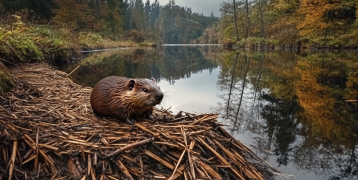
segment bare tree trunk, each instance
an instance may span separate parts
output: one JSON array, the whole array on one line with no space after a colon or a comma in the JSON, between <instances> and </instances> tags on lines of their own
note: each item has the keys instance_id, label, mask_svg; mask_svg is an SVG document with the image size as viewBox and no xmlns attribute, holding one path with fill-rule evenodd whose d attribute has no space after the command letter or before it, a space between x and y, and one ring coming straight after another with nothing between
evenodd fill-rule
<instances>
[{"instance_id":1,"label":"bare tree trunk","mask_svg":"<svg viewBox=\"0 0 358 180\"><path fill-rule=\"evenodd\" d=\"M263 62L265 58L265 54L261 60L260 58L260 69L257 81L256 83L256 87L254 89L254 96L253 101L252 110L254 110L254 106L256 99L257 92L260 86L261 77L263 65Z\"/></svg>"},{"instance_id":2,"label":"bare tree trunk","mask_svg":"<svg viewBox=\"0 0 358 180\"><path fill-rule=\"evenodd\" d=\"M233 132L236 126L238 119L239 112L242 104L244 94L244 90L245 88L247 75L250 67L249 66L250 64L249 59L247 55L245 55L245 60L247 64L247 66L243 79L241 94L240 98L239 103L236 114L235 115L235 120L232 131ZM240 127L240 124L239 125Z\"/></svg>"},{"instance_id":3,"label":"bare tree trunk","mask_svg":"<svg viewBox=\"0 0 358 180\"><path fill-rule=\"evenodd\" d=\"M96 20L99 20L100 18L100 2L99 1L101 0L95 0L96 2Z\"/></svg>"},{"instance_id":4,"label":"bare tree trunk","mask_svg":"<svg viewBox=\"0 0 358 180\"><path fill-rule=\"evenodd\" d=\"M265 0L260 0L259 3L259 11L260 15L261 31L261 35L264 39L265 35L265 29L264 18L264 14L263 16L264 12L264 10L266 3L265 5Z\"/></svg>"},{"instance_id":5,"label":"bare tree trunk","mask_svg":"<svg viewBox=\"0 0 358 180\"><path fill-rule=\"evenodd\" d=\"M231 98L232 90L234 82L233 81L235 77L235 71L236 65L238 58L238 53L236 53L235 61L234 64L232 74L231 82L230 86L229 95L227 103L227 118L228 120L229 112L230 100Z\"/></svg>"},{"instance_id":6,"label":"bare tree trunk","mask_svg":"<svg viewBox=\"0 0 358 180\"><path fill-rule=\"evenodd\" d=\"M233 5L234 19L235 33L236 37L236 41L239 41L239 37L237 25L237 20L236 5L235 0L233 0Z\"/></svg>"},{"instance_id":7,"label":"bare tree trunk","mask_svg":"<svg viewBox=\"0 0 358 180\"><path fill-rule=\"evenodd\" d=\"M249 14L249 9L248 0L245 0L246 12L247 25L246 38L250 36L251 34L250 29L251 31L251 24Z\"/></svg>"}]
</instances>

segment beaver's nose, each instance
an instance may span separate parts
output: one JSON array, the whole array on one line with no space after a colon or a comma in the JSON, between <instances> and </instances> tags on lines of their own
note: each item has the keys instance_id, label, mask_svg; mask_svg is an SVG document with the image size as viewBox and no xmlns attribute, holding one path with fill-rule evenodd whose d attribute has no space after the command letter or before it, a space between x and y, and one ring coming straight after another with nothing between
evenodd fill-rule
<instances>
[{"instance_id":1,"label":"beaver's nose","mask_svg":"<svg viewBox=\"0 0 358 180\"><path fill-rule=\"evenodd\" d=\"M159 103L163 98L163 94L158 94L160 95L156 95L156 99Z\"/></svg>"}]
</instances>

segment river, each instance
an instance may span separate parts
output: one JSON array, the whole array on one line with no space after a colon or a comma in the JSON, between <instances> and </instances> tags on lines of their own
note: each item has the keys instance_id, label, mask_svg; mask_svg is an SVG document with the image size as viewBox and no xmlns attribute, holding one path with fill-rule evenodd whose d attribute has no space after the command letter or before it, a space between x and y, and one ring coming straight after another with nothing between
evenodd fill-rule
<instances>
[{"instance_id":1,"label":"river","mask_svg":"<svg viewBox=\"0 0 358 180\"><path fill-rule=\"evenodd\" d=\"M349 51L337 52L305 52L297 53L285 51L271 51L267 52L249 51L225 51L216 45L210 46L180 46L169 45L155 48L134 49L130 48L99 52L85 53L83 59L67 66L62 69L68 73L80 64L78 69L70 75L77 84L93 87L102 78L113 75L135 78L155 78L161 88L166 95L160 107L169 108L174 112L183 111L198 113L214 112L219 114L221 123L226 124L225 128L239 140L251 148L254 152L284 173L292 175L292 179L313 179L317 180L330 179L358 179L358 101L358 53Z\"/></svg>"}]
</instances>

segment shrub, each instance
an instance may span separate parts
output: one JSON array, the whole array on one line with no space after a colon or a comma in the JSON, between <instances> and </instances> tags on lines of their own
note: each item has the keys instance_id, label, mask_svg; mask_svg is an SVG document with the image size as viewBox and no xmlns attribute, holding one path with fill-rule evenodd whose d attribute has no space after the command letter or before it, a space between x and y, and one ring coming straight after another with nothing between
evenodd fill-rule
<instances>
[{"instance_id":1,"label":"shrub","mask_svg":"<svg viewBox=\"0 0 358 180\"><path fill-rule=\"evenodd\" d=\"M145 40L144 33L143 31L131 30L129 34L130 39L135 42L139 43L144 41Z\"/></svg>"}]
</instances>

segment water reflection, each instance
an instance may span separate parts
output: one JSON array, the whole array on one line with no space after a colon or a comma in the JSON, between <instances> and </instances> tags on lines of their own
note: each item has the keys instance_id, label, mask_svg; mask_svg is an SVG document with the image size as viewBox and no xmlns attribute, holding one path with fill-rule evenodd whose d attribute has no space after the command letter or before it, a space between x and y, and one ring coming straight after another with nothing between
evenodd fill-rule
<instances>
[{"instance_id":1,"label":"water reflection","mask_svg":"<svg viewBox=\"0 0 358 180\"><path fill-rule=\"evenodd\" d=\"M357 54L352 52L321 52L296 54L289 52L223 52L217 47L163 47L155 49L130 49L95 53L64 69L69 72L80 64L80 68L71 75L75 81L83 85L92 86L104 77L112 75L131 77L154 78L173 92L172 97L169 102L173 104L186 104L177 108L184 111L186 106L193 111L200 112L215 112L219 114L222 122L229 125L227 129L240 140L253 147L260 156L280 168L283 172L295 175L296 179L358 179L358 145L358 103L350 100L358 100L358 61Z\"/></svg>"},{"instance_id":2,"label":"water reflection","mask_svg":"<svg viewBox=\"0 0 358 180\"><path fill-rule=\"evenodd\" d=\"M176 79L190 78L191 74L195 74L207 69L211 70L219 65L214 61L208 61L205 55L214 56L214 60L218 47L212 46L210 47L204 47L199 50L197 47L181 47L159 48L137 49L127 49L116 51L109 51L94 53L81 61L64 68L65 71L69 71L79 65L81 66L72 76L76 81L83 85L92 86L92 87L101 79L107 76L113 75L137 78L154 78L159 82L163 79L174 85Z\"/></svg>"},{"instance_id":3,"label":"water reflection","mask_svg":"<svg viewBox=\"0 0 358 180\"><path fill-rule=\"evenodd\" d=\"M244 133L248 131L255 134L253 143L262 156L268 159L269 155L264 152L273 152L278 165L287 165L291 163L298 169L309 171L326 178L335 179L342 177L357 178L358 172L357 150L358 120L358 105L344 100L357 99L358 91L358 79L357 75L358 65L356 54L344 53L319 53L300 55L286 52L272 53L256 53L242 52L225 54L223 58L222 70L217 82L220 89L223 102L215 106L213 110L221 115L223 122L230 124L231 133Z\"/></svg>"}]
</instances>

